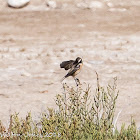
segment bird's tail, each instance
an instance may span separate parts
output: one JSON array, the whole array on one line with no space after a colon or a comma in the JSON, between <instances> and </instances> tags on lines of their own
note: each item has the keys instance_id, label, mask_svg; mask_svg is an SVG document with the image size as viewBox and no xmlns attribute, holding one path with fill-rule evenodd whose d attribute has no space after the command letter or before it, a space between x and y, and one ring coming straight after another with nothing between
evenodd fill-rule
<instances>
[{"instance_id":1,"label":"bird's tail","mask_svg":"<svg viewBox=\"0 0 140 140\"><path fill-rule=\"evenodd\" d=\"M66 77L65 75L61 80L61 83Z\"/></svg>"}]
</instances>

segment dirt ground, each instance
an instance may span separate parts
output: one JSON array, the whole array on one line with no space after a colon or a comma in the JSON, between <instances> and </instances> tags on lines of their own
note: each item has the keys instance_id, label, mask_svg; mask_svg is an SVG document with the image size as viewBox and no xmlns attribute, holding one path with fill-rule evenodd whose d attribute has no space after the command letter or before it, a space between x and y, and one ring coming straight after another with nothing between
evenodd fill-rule
<instances>
[{"instance_id":1,"label":"dirt ground","mask_svg":"<svg viewBox=\"0 0 140 140\"><path fill-rule=\"evenodd\" d=\"M74 59L78 56L82 57L84 65L82 70L78 77L83 85L84 82L89 83L92 87L94 93L96 86L96 77L95 70L98 72L102 86L105 86L112 81L113 77L117 76L118 80L117 80L119 95L117 102L116 115L121 111L117 124L118 128L122 122L129 124L132 116L136 120L138 128L140 125L140 49L140 5L127 6L126 11L114 10L116 11L111 11L106 8L97 10L74 8L68 9L38 10L29 10L28 8L18 9L12 9L7 7L8 10L0 10L0 74L1 72L0 81L0 118L6 127L9 122L9 116L11 113L18 112L20 116L24 118L29 111L31 111L34 120L38 120L42 112L46 111L47 107L51 107L55 108L55 95L63 92L60 80L67 72L60 68L59 65L64 60ZM63 81L67 83L71 86L75 86L74 80L71 77Z\"/></svg>"}]
</instances>

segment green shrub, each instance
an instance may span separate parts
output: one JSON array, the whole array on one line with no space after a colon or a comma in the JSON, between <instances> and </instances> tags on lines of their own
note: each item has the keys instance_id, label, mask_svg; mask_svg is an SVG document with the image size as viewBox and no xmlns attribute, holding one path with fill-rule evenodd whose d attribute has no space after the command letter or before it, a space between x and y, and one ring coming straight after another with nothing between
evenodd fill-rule
<instances>
[{"instance_id":1,"label":"green shrub","mask_svg":"<svg viewBox=\"0 0 140 140\"><path fill-rule=\"evenodd\" d=\"M55 139L72 140L86 140L84 139L90 140L94 139L95 140L140 140L140 132L138 131L134 120L131 120L131 123L126 129L124 123L122 126L120 131L117 130L114 125L114 115L117 97L118 97L118 91L116 85L116 79L115 77L113 85L109 85L105 88L100 86L99 81L98 75L96 72L97 76L97 88L95 92L96 93L92 93L89 85L87 85L85 90L82 86L76 87L70 87L66 84L63 84L63 94L58 94L56 97L56 104L58 108L54 110L50 108L48 110L48 114L42 114L41 120L37 124L32 120L31 113L28 113L25 120L18 117L18 114L10 115L10 122L8 130L6 130L0 121L0 129L1 139L24 139L28 140L37 139L47 139L51 140ZM40 127L37 125L40 124Z\"/></svg>"}]
</instances>

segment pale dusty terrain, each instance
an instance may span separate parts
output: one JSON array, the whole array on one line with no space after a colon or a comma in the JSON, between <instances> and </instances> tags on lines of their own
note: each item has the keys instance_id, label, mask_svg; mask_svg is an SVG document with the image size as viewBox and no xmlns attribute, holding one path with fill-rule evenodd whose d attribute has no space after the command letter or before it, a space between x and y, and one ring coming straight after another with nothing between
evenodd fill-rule
<instances>
[{"instance_id":1,"label":"pale dusty terrain","mask_svg":"<svg viewBox=\"0 0 140 140\"><path fill-rule=\"evenodd\" d=\"M7 7L5 9L5 5L1 6L0 15L0 96L0 118L6 126L8 123L10 113L19 112L19 115L24 118L29 111L31 111L34 120L38 120L42 111L46 111L47 107L56 107L54 102L56 94L63 92L60 80L67 72L59 68L59 64L64 60L74 59L78 56L82 57L84 64L83 69L78 76L80 79L81 83L89 83L92 87L94 93L96 86L96 78L95 69L98 73L100 78L101 84L105 86L112 81L113 77L117 76L118 80L117 80L119 95L117 102L116 114L122 110L117 123L118 126L124 122L129 125L131 114L136 121L139 128L140 126L140 5L136 4L131 6L129 2L126 6L126 11L121 10L109 11L107 7L96 11L88 9L71 8L65 9L61 8L50 10L46 10L43 6L40 8L34 8L30 5L22 9L11 9ZM72 86L75 86L74 80L71 77L64 81Z\"/></svg>"}]
</instances>

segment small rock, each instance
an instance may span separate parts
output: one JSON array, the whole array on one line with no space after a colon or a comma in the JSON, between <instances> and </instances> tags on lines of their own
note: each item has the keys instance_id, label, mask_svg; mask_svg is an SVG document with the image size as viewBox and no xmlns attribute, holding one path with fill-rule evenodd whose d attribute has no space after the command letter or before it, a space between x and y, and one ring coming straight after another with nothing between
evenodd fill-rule
<instances>
[{"instance_id":1,"label":"small rock","mask_svg":"<svg viewBox=\"0 0 140 140\"><path fill-rule=\"evenodd\" d=\"M102 2L96 1L92 1L91 3L90 1L88 8L92 9L93 8L97 9L98 8L103 8L104 4Z\"/></svg>"},{"instance_id":2,"label":"small rock","mask_svg":"<svg viewBox=\"0 0 140 140\"><path fill-rule=\"evenodd\" d=\"M78 3L77 6L79 8L85 9L89 7L88 6L86 3L82 2L80 3Z\"/></svg>"},{"instance_id":3,"label":"small rock","mask_svg":"<svg viewBox=\"0 0 140 140\"><path fill-rule=\"evenodd\" d=\"M125 8L110 8L109 11L114 12L124 12L128 10Z\"/></svg>"},{"instance_id":4,"label":"small rock","mask_svg":"<svg viewBox=\"0 0 140 140\"><path fill-rule=\"evenodd\" d=\"M43 90L45 91L40 91L40 93L48 93L48 90Z\"/></svg>"},{"instance_id":5,"label":"small rock","mask_svg":"<svg viewBox=\"0 0 140 140\"><path fill-rule=\"evenodd\" d=\"M111 8L114 7L113 3L109 2L108 1L107 6Z\"/></svg>"},{"instance_id":6,"label":"small rock","mask_svg":"<svg viewBox=\"0 0 140 140\"><path fill-rule=\"evenodd\" d=\"M50 8L55 9L57 6L56 2L54 1L47 1L47 6Z\"/></svg>"},{"instance_id":7,"label":"small rock","mask_svg":"<svg viewBox=\"0 0 140 140\"><path fill-rule=\"evenodd\" d=\"M24 69L20 71L20 75L23 76L30 77L32 75L26 71Z\"/></svg>"},{"instance_id":8,"label":"small rock","mask_svg":"<svg viewBox=\"0 0 140 140\"><path fill-rule=\"evenodd\" d=\"M9 6L15 8L21 8L27 5L30 1L31 0L9 0L7 1Z\"/></svg>"}]
</instances>

